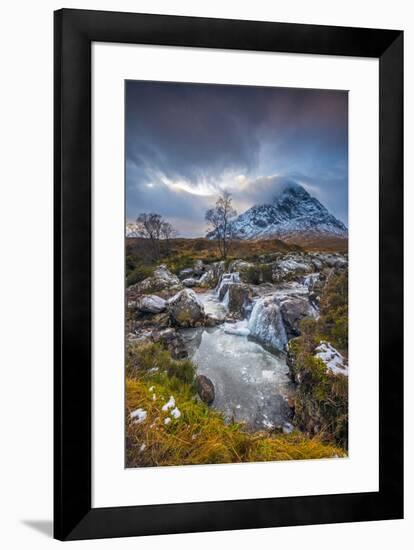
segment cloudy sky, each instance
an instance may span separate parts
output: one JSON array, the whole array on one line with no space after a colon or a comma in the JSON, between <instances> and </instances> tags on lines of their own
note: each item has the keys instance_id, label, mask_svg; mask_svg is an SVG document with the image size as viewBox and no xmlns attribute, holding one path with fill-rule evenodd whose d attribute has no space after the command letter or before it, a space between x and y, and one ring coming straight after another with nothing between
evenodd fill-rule
<instances>
[{"instance_id":1,"label":"cloudy sky","mask_svg":"<svg viewBox=\"0 0 414 550\"><path fill-rule=\"evenodd\" d=\"M126 212L128 221L134 221L140 212L158 212L172 223L182 236L199 236L205 233L204 211L213 205L220 190L227 190L231 192L236 210L241 213L253 205L270 201L281 182L293 180L304 186L310 194L318 198L333 214L347 225L348 205L348 101L346 92L281 88L171 83L140 81L126 81Z\"/></svg>"}]
</instances>

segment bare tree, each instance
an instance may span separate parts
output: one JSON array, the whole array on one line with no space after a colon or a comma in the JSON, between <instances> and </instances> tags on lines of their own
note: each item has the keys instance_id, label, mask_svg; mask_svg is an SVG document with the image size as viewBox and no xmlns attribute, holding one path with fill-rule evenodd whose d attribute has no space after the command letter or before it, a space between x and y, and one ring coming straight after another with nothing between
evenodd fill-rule
<instances>
[{"instance_id":1,"label":"bare tree","mask_svg":"<svg viewBox=\"0 0 414 550\"><path fill-rule=\"evenodd\" d=\"M215 207L208 209L205 214L205 219L209 224L214 237L217 241L220 254L223 259L227 258L228 250L232 235L231 219L238 214L232 205L232 199L230 193L225 190L219 197L216 202Z\"/></svg>"},{"instance_id":2,"label":"bare tree","mask_svg":"<svg viewBox=\"0 0 414 550\"><path fill-rule=\"evenodd\" d=\"M170 252L170 240L175 237L176 237L178 233L171 223L167 222L168 221L163 221L161 227L161 234L166 243L167 251L168 255Z\"/></svg>"},{"instance_id":3,"label":"bare tree","mask_svg":"<svg viewBox=\"0 0 414 550\"><path fill-rule=\"evenodd\" d=\"M134 229L134 233L138 236L150 240L153 255L155 259L159 259L161 255L161 248L160 243L161 239L165 240L168 255L170 252L170 240L177 235L176 229L159 214L155 213L141 213L136 220L136 223Z\"/></svg>"},{"instance_id":4,"label":"bare tree","mask_svg":"<svg viewBox=\"0 0 414 550\"><path fill-rule=\"evenodd\" d=\"M161 215L154 213L140 213L136 220L137 226L137 231L139 235L144 238L148 238L151 242L152 247L155 257L159 259L160 253L159 240L160 240L163 221Z\"/></svg>"}]
</instances>

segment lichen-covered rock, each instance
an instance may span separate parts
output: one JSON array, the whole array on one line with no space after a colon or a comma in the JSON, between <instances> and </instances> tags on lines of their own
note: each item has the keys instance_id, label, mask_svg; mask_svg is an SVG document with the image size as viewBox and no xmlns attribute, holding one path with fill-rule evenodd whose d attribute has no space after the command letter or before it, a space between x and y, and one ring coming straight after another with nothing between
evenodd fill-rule
<instances>
[{"instance_id":1,"label":"lichen-covered rock","mask_svg":"<svg viewBox=\"0 0 414 550\"><path fill-rule=\"evenodd\" d=\"M168 328L158 331L153 331L151 335L151 340L156 343L161 343L171 354L174 359L181 359L187 357L187 350L183 339L181 335L178 331L173 328Z\"/></svg>"},{"instance_id":2,"label":"lichen-covered rock","mask_svg":"<svg viewBox=\"0 0 414 550\"><path fill-rule=\"evenodd\" d=\"M196 260L194 263L193 269L195 274L197 275L201 275L204 271L204 265L202 260Z\"/></svg>"},{"instance_id":3,"label":"lichen-covered rock","mask_svg":"<svg viewBox=\"0 0 414 550\"><path fill-rule=\"evenodd\" d=\"M216 280L214 275L214 271L212 269L207 271L199 278L198 284L199 286L205 288L210 288L215 285Z\"/></svg>"},{"instance_id":4,"label":"lichen-covered rock","mask_svg":"<svg viewBox=\"0 0 414 550\"><path fill-rule=\"evenodd\" d=\"M192 289L184 289L169 300L168 305L171 317L176 325L183 327L192 327L201 325L205 316L204 307Z\"/></svg>"},{"instance_id":5,"label":"lichen-covered rock","mask_svg":"<svg viewBox=\"0 0 414 550\"><path fill-rule=\"evenodd\" d=\"M215 390L214 385L210 378L201 374L196 377L196 384L197 392L202 401L210 405L214 401L215 397Z\"/></svg>"},{"instance_id":6,"label":"lichen-covered rock","mask_svg":"<svg viewBox=\"0 0 414 550\"><path fill-rule=\"evenodd\" d=\"M143 295L138 299L136 303L136 307L139 311L147 313L160 313L166 310L167 304L166 300L156 295Z\"/></svg>"},{"instance_id":7,"label":"lichen-covered rock","mask_svg":"<svg viewBox=\"0 0 414 550\"><path fill-rule=\"evenodd\" d=\"M314 266L311 260L311 258L305 255L296 254L292 254L284 257L284 258L277 261L272 264L272 278L273 282L278 283L291 280L300 276L314 271Z\"/></svg>"},{"instance_id":8,"label":"lichen-covered rock","mask_svg":"<svg viewBox=\"0 0 414 550\"><path fill-rule=\"evenodd\" d=\"M149 277L138 283L127 288L127 299L130 300L138 299L143 294L158 293L161 291L176 291L181 289L182 285L178 277L170 272L163 264L155 268L153 276Z\"/></svg>"}]
</instances>

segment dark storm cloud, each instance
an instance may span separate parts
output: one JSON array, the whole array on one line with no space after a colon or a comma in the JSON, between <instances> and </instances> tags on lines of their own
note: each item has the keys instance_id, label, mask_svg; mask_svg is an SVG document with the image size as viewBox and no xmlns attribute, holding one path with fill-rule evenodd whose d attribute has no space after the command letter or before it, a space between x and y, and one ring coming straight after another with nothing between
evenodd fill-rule
<instances>
[{"instance_id":1,"label":"dark storm cloud","mask_svg":"<svg viewBox=\"0 0 414 550\"><path fill-rule=\"evenodd\" d=\"M232 192L236 207L241 211L253 204L267 200L272 194L272 177L294 179L306 187L310 193L318 197L332 212L347 223L347 96L346 92L259 87L207 85L129 81L126 84L126 164L127 218L134 219L140 211L155 210L174 221L182 234L195 234L204 231L203 212L213 202L218 191L226 188Z\"/></svg>"}]
</instances>

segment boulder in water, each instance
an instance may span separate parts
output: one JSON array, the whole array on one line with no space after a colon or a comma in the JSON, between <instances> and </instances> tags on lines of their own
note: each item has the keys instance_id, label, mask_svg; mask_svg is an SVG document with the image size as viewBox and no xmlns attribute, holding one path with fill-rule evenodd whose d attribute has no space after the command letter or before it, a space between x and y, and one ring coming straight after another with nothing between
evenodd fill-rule
<instances>
[{"instance_id":1,"label":"boulder in water","mask_svg":"<svg viewBox=\"0 0 414 550\"><path fill-rule=\"evenodd\" d=\"M201 374L196 377L196 384L197 392L201 399L201 400L210 405L214 401L215 397L215 390L214 385L210 378Z\"/></svg>"},{"instance_id":2,"label":"boulder in water","mask_svg":"<svg viewBox=\"0 0 414 550\"><path fill-rule=\"evenodd\" d=\"M314 317L317 315L317 311L310 302L308 296L297 296L293 295L280 299L280 309L287 336L289 340L300 335L299 322L306 317Z\"/></svg>"},{"instance_id":3,"label":"boulder in water","mask_svg":"<svg viewBox=\"0 0 414 550\"><path fill-rule=\"evenodd\" d=\"M181 327L189 327L200 326L205 316L204 307L192 289L184 289L177 294L172 298L168 302L170 314L175 324Z\"/></svg>"},{"instance_id":4,"label":"boulder in water","mask_svg":"<svg viewBox=\"0 0 414 550\"><path fill-rule=\"evenodd\" d=\"M238 317L242 317L244 315L246 308L251 302L251 292L249 286L244 284L239 283L229 284L224 300L226 303L229 313L234 315Z\"/></svg>"}]
</instances>

